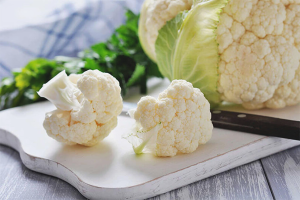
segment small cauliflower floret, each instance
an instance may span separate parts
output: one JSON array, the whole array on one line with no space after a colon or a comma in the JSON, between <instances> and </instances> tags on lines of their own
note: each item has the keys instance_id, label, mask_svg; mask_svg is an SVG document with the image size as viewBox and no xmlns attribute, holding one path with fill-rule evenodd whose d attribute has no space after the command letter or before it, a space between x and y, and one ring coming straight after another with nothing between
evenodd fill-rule
<instances>
[{"instance_id":1,"label":"small cauliflower floret","mask_svg":"<svg viewBox=\"0 0 300 200\"><path fill-rule=\"evenodd\" d=\"M132 133L124 136L133 146L134 150L137 154L142 153L151 153L157 156L174 156L179 153L190 153L196 150L199 144L204 144L211 139L213 126L211 121L210 104L205 98L202 92L197 88L193 88L192 84L183 80L174 80L166 90L159 95L158 99L148 96L142 98L138 103L137 109L130 111L131 117L135 119L136 123Z\"/></svg>"},{"instance_id":2,"label":"small cauliflower floret","mask_svg":"<svg viewBox=\"0 0 300 200\"><path fill-rule=\"evenodd\" d=\"M118 81L110 75L96 70L89 70L80 75L71 75L68 77L64 71L59 74L47 83L43 87L39 92L39 95L48 99L57 107L57 110L47 113L43 125L48 135L58 141L70 145L79 144L87 146L91 146L95 145L106 137L117 125L117 116L122 112L122 98L120 92L121 90Z\"/></svg>"}]
</instances>

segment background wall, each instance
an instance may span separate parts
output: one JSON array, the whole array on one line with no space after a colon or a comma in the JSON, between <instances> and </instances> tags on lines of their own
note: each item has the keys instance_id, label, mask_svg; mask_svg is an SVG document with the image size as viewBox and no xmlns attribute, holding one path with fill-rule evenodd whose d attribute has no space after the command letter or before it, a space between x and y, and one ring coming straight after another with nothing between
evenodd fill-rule
<instances>
[{"instance_id":1,"label":"background wall","mask_svg":"<svg viewBox=\"0 0 300 200\"><path fill-rule=\"evenodd\" d=\"M77 52L86 48L97 42L104 41L110 36L115 28L125 21L124 12L128 8L138 14L144 0L62 0L58 1L48 0L0 0L0 79L7 76L10 76L13 69L24 67L27 62L37 57L52 58L57 55L76 56Z\"/></svg>"}]
</instances>

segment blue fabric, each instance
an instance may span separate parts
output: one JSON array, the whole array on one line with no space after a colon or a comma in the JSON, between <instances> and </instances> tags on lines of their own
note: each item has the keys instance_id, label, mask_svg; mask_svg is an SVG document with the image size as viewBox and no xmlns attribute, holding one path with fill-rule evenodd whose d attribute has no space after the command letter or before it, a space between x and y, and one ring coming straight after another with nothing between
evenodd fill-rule
<instances>
[{"instance_id":1,"label":"blue fabric","mask_svg":"<svg viewBox=\"0 0 300 200\"><path fill-rule=\"evenodd\" d=\"M44 16L39 15L40 19L34 24L19 24L15 26L6 25L3 23L12 23L10 20L0 21L0 79L7 76L10 76L13 69L23 67L31 60L37 57L47 58L51 59L57 55L76 56L78 52L100 41L104 41L112 34L113 30L121 24L125 22L125 12L127 8L138 14L144 0L134 0L112 1L94 0L74 1L65 0L65 2L58 7L53 8L52 12L45 12ZM34 20L34 13L29 13ZM0 3L1 9L6 9ZM5 18L9 19L9 16L4 16Z\"/></svg>"}]
</instances>

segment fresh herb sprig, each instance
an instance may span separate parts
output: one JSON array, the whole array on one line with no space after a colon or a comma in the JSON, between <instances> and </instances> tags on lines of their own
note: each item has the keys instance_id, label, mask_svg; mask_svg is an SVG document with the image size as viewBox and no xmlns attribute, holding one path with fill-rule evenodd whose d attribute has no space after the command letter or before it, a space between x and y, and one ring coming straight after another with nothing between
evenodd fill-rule
<instances>
[{"instance_id":1,"label":"fresh herb sprig","mask_svg":"<svg viewBox=\"0 0 300 200\"><path fill-rule=\"evenodd\" d=\"M129 87L140 86L140 92L145 94L147 90L146 84L147 78L154 76L159 77L163 77L159 71L157 65L148 58L144 52L139 41L138 34L138 24L139 16L128 10L126 13L126 23L117 28L110 38L105 42L99 43L94 45L89 49L80 52L76 58L70 57L58 56L51 60L40 58L31 61L23 68L18 72L13 72L13 77L4 78L0 83L0 110L32 103L44 100L37 95L37 91L39 91L43 84L48 81L61 71L66 70L67 75L72 73L79 74L89 70L99 70L103 72L109 73L118 80L122 89L122 94L125 95Z\"/></svg>"}]
</instances>

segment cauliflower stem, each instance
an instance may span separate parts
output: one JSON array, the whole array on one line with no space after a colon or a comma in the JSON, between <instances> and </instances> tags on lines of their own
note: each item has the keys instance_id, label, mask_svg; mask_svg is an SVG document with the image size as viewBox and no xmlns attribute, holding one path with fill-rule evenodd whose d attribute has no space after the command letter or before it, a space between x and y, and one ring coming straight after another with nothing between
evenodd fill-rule
<instances>
[{"instance_id":1,"label":"cauliflower stem","mask_svg":"<svg viewBox=\"0 0 300 200\"><path fill-rule=\"evenodd\" d=\"M159 123L153 128L149 130L144 131L140 123L136 123L135 126L132 131L134 133L126 134L122 137L128 141L128 142L132 144L134 151L137 154L150 153L154 151L156 147L157 135L161 128L162 128L162 124L160 123Z\"/></svg>"},{"instance_id":2,"label":"cauliflower stem","mask_svg":"<svg viewBox=\"0 0 300 200\"><path fill-rule=\"evenodd\" d=\"M62 71L53 78L48 83L44 84L40 91L39 90L38 95L47 99L53 103L56 107L62 110L66 111L74 109L79 109L80 105L75 95L75 94L79 92L79 91L76 87L69 79L65 71Z\"/></svg>"}]
</instances>

